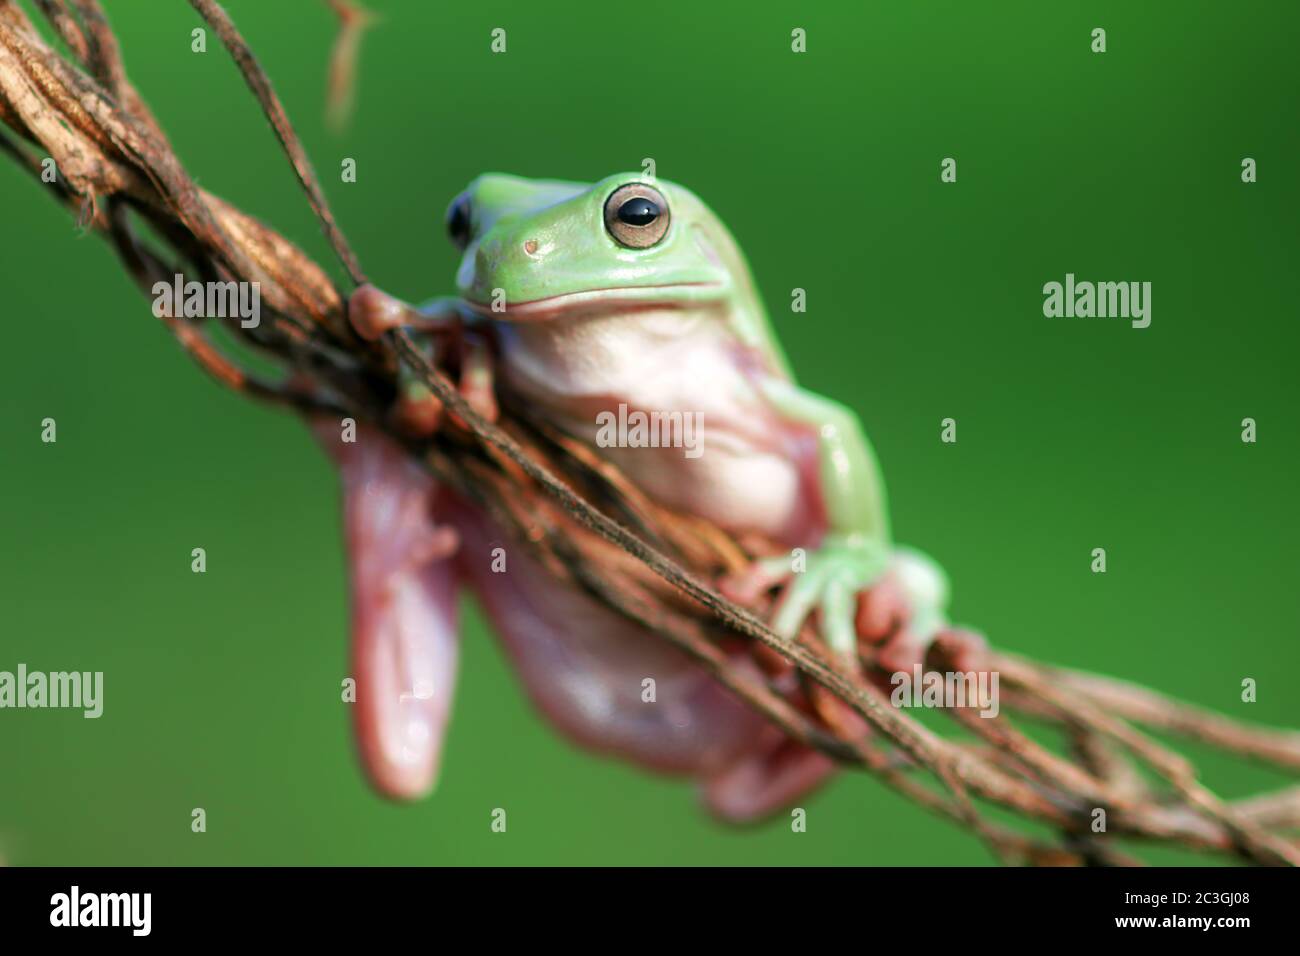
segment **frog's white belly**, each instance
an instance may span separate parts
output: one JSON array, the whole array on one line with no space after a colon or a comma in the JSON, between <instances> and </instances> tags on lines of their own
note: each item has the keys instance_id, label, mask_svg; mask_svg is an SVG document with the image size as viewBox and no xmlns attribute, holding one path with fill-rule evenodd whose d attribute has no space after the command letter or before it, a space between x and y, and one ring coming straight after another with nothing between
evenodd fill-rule
<instances>
[{"instance_id":1,"label":"frog's white belly","mask_svg":"<svg viewBox=\"0 0 1300 956\"><path fill-rule=\"evenodd\" d=\"M754 379L758 359L737 342L718 313L661 309L552 319L533 323L500 323L503 384L534 405L558 427L592 445L657 500L671 508L703 517L733 532L753 531L784 541L807 544L819 521L814 433L780 420L756 389Z\"/></svg>"}]
</instances>

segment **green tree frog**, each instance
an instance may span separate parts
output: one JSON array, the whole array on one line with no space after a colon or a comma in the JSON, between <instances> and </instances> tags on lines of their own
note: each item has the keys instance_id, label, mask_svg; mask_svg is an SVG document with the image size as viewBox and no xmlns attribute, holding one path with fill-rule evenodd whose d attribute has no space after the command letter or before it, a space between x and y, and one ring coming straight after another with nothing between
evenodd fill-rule
<instances>
[{"instance_id":1,"label":"green tree frog","mask_svg":"<svg viewBox=\"0 0 1300 956\"><path fill-rule=\"evenodd\" d=\"M797 385L773 332L741 251L724 224L686 187L636 174L620 174L589 184L489 174L477 178L450 206L446 226L462 254L455 297L435 300L417 313L369 285L353 294L349 316L360 334L371 339L399 323L430 332L464 320L484 325L496 346L493 363L475 362L462 386L490 414L492 389L508 390L557 427L588 443L665 506L709 520L736 534L757 533L790 549L791 556L766 561L725 585L738 594L786 583L772 626L791 637L813 613L833 651L853 660L864 628L907 635L893 642L896 661L911 659L945 626L946 582L928 558L892 547L880 469L855 413ZM781 808L832 771L830 760L785 738L667 643L552 579L479 510L434 482L375 430L363 430L356 443L342 443L335 423L316 426L341 469L350 562L357 735L364 765L380 791L402 799L427 793L436 776L456 670L456 595L464 587L475 593L518 668L533 702L567 735L589 748L702 780L706 804L725 819L747 820ZM694 450L672 441L608 441L610 415L625 421L636 414L679 413L701 423Z\"/></svg>"}]
</instances>

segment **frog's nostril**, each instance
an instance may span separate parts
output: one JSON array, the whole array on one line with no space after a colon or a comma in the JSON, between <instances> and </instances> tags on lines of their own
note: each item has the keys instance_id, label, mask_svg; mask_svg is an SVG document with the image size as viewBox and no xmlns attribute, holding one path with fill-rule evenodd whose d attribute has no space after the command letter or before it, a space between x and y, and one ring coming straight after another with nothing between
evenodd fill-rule
<instances>
[{"instance_id":1,"label":"frog's nostril","mask_svg":"<svg viewBox=\"0 0 1300 956\"><path fill-rule=\"evenodd\" d=\"M539 245L536 239L530 239L524 242L523 247L525 254L531 257L536 254Z\"/></svg>"}]
</instances>

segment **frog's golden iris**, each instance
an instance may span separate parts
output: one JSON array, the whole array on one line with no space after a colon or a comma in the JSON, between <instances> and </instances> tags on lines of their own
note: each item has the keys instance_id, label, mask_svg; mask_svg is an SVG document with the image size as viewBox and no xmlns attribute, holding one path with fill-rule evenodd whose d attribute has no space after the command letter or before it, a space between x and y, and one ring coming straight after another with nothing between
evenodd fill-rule
<instances>
[{"instance_id":1,"label":"frog's golden iris","mask_svg":"<svg viewBox=\"0 0 1300 956\"><path fill-rule=\"evenodd\" d=\"M638 249L651 247L659 243L666 234L671 221L671 215L667 201L659 191L645 183L634 182L619 187L607 199L604 209L604 223L610 234L620 245Z\"/></svg>"}]
</instances>

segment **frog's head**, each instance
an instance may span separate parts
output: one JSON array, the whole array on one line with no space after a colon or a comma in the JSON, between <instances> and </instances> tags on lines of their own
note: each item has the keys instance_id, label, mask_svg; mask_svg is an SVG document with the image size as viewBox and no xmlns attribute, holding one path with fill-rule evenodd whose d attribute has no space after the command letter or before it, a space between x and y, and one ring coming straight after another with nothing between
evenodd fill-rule
<instances>
[{"instance_id":1,"label":"frog's head","mask_svg":"<svg viewBox=\"0 0 1300 956\"><path fill-rule=\"evenodd\" d=\"M452 202L446 218L451 239L465 252L457 276L458 293L475 309L509 321L531 321L582 311L651 306L702 306L754 293L746 265L727 229L692 192L676 184L634 173L611 176L594 184L528 179L498 174L483 174Z\"/></svg>"}]
</instances>

